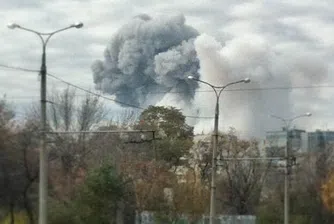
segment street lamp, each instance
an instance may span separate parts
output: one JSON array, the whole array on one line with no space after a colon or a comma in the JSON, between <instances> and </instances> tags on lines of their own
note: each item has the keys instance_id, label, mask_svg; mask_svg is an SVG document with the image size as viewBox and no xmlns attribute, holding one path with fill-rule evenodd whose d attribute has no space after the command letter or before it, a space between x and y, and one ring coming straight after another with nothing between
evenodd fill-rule
<instances>
[{"instance_id":1,"label":"street lamp","mask_svg":"<svg viewBox=\"0 0 334 224\"><path fill-rule=\"evenodd\" d=\"M274 115L270 115L270 117L281 120L284 124L284 127L286 132L287 140L286 138L285 155L285 172L284 191L284 224L289 224L289 176L289 150L289 137L290 127L293 121L299 118L312 116L313 115L309 112L287 119Z\"/></svg>"},{"instance_id":2,"label":"street lamp","mask_svg":"<svg viewBox=\"0 0 334 224\"><path fill-rule=\"evenodd\" d=\"M8 28L13 29L17 28L26 31L36 34L40 39L42 43L42 57L40 73L41 77L41 87L40 91L41 105L41 126L42 136L40 153L39 158L39 213L38 224L47 224L47 207L48 185L48 168L47 163L46 138L47 121L46 120L46 77L47 73L46 60L46 47L48 42L53 35L60 32L73 28L83 28L83 22L77 22L73 24L61 29L57 30L53 32L45 33L39 32L19 25L15 23L11 23L7 25Z\"/></svg>"},{"instance_id":3,"label":"street lamp","mask_svg":"<svg viewBox=\"0 0 334 224\"><path fill-rule=\"evenodd\" d=\"M241 83L249 83L251 79L247 78L241 80L229 83L223 86L216 86L209 83L205 81L203 81L192 76L188 76L188 79L203 83L211 87L214 91L216 95L215 117L214 118L214 131L213 136L214 134L213 142L212 163L212 174L211 183L210 210L210 219L209 223L212 224L214 223L215 213L215 206L216 184L216 173L217 167L216 160L216 156L218 144L218 133L219 111L219 99L222 92L226 87L236 84Z\"/></svg>"}]
</instances>

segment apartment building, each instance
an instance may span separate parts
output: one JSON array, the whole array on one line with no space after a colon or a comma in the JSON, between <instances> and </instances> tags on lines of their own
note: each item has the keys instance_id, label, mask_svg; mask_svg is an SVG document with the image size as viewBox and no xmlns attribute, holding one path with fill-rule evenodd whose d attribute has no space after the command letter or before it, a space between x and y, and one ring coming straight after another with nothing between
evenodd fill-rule
<instances>
[{"instance_id":1,"label":"apartment building","mask_svg":"<svg viewBox=\"0 0 334 224\"><path fill-rule=\"evenodd\" d=\"M292 153L306 153L308 150L308 134L305 130L297 129L293 129L288 132L283 128L282 130L274 131L270 131L266 132L266 136L264 146L264 148L266 156L284 156L284 150L287 145L287 141L289 137L289 146L292 151Z\"/></svg>"},{"instance_id":2,"label":"apartment building","mask_svg":"<svg viewBox=\"0 0 334 224\"><path fill-rule=\"evenodd\" d=\"M320 152L325 150L329 146L334 144L334 131L328 131L330 130L325 131L317 130L314 132L308 132L308 152Z\"/></svg>"}]
</instances>

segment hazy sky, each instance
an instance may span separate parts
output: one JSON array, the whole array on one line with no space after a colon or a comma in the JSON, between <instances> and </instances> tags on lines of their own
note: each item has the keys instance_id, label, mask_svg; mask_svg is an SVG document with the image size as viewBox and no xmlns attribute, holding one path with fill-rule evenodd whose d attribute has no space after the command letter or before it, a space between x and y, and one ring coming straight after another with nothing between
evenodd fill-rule
<instances>
[{"instance_id":1,"label":"hazy sky","mask_svg":"<svg viewBox=\"0 0 334 224\"><path fill-rule=\"evenodd\" d=\"M93 78L91 68L92 62L98 59L103 60L103 53L111 37L124 24L139 14L146 13L153 17L174 15L179 13L184 14L187 24L195 28L201 33L205 33L213 37L224 46L225 42L247 36L261 37L270 47L272 52L287 55L279 58L280 62L276 72L285 71L281 66L290 63L288 59L290 55L303 57L302 63L295 59L298 72L314 71L308 81L301 79L294 80L290 86L328 85L333 88L298 89L291 94L293 107L283 116L291 116L309 111L314 115L306 121L301 119L297 124L307 129L324 128L334 128L334 120L332 114L334 110L334 103L332 99L334 95L333 64L334 54L334 2L330 0L317 1L313 0L265 0L261 1L217 0L185 0L181 1L149 0L50 0L46 1L38 0L16 0L8 1L2 0L0 4L0 18L2 22L0 29L0 51L1 55L0 64L22 67L32 69L40 69L41 45L39 39L32 34L19 30L11 30L6 27L7 23L14 22L26 27L41 31L52 31L66 26L77 21L82 21L85 26L81 29L72 29L54 36L49 43L47 51L47 66L49 72L67 81L85 88L94 89ZM0 94L6 94L8 99L18 105L28 105L32 100L37 101L39 96L39 84L37 74L0 68ZM48 88L63 88L67 85L48 78ZM284 87L284 82L278 83L263 82L259 87ZM208 108L201 116L212 116ZM109 106L114 104L109 101L105 101ZM267 112L277 112L267 108ZM319 70L323 74L315 75ZM280 92L289 90L275 90ZM76 94L83 94L79 90ZM267 95L264 89L262 94ZM190 110L187 115L192 115ZM275 123L278 128L280 123Z\"/></svg>"}]
</instances>

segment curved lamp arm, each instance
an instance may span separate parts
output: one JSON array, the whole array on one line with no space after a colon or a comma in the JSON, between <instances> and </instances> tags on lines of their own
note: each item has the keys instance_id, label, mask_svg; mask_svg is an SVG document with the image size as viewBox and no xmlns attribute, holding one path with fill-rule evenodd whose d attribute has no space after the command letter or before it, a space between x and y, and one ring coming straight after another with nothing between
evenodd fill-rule
<instances>
[{"instance_id":1,"label":"curved lamp arm","mask_svg":"<svg viewBox=\"0 0 334 224\"><path fill-rule=\"evenodd\" d=\"M308 112L307 113L299 115L289 119L289 123L293 123L291 122L299 118L304 117L308 117L312 116L312 113Z\"/></svg>"},{"instance_id":2,"label":"curved lamp arm","mask_svg":"<svg viewBox=\"0 0 334 224\"><path fill-rule=\"evenodd\" d=\"M56 30L56 31L45 33L36 31L32 29L21 26L20 25L15 23L11 23L7 25L8 28L13 29L17 28L29 32L36 34L40 39L43 45L43 47L45 47L50 38L55 34L72 28L81 28L83 27L83 23L81 22L77 22L73 24L61 29ZM47 36L44 40L43 36Z\"/></svg>"},{"instance_id":3,"label":"curved lamp arm","mask_svg":"<svg viewBox=\"0 0 334 224\"><path fill-rule=\"evenodd\" d=\"M211 84L207 82L196 78L192 76L188 76L188 79L194 80L198 82L200 82L209 86L213 89L218 99L219 97L220 96L222 91L227 87L235 84L242 83L249 83L250 81L250 79L249 78L245 78L245 79L229 83L223 86L216 86ZM218 89L219 91L219 92L217 91Z\"/></svg>"},{"instance_id":4,"label":"curved lamp arm","mask_svg":"<svg viewBox=\"0 0 334 224\"><path fill-rule=\"evenodd\" d=\"M271 115L269 116L280 120L283 122L284 122L286 130L287 129L289 129L292 122L297 119L303 117L309 117L313 115L309 112L307 112L307 113L299 115L296 116L289 119L285 119L281 117L275 115Z\"/></svg>"}]
</instances>

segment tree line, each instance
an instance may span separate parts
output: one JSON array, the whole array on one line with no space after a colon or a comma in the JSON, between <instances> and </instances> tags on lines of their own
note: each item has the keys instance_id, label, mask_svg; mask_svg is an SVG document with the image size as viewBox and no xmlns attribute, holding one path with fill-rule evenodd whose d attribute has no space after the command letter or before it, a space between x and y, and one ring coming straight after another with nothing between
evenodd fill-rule
<instances>
[{"instance_id":1,"label":"tree line","mask_svg":"<svg viewBox=\"0 0 334 224\"><path fill-rule=\"evenodd\" d=\"M58 92L54 91L49 95L48 116L48 130L56 132L48 135L49 193L49 224L72 223L76 224L101 223L134 224L136 215L146 211L153 212L156 223L174 223L186 216L190 223L195 223L209 213L211 166L211 136L194 136L193 127L188 125L181 111L173 107L151 106L139 113L128 110L112 115L98 97L86 95L79 101L73 89L68 88ZM258 223L283 223L283 183L284 173L269 160L233 160L233 158L261 157L261 150L256 139L245 140L238 137L235 130L231 129L228 133L220 133L218 152L219 165L216 203L217 207L217 214L242 215L255 215ZM23 120L17 121L12 105L3 98L0 102L0 223L36 223L38 207L38 186L40 131L39 109L34 105L27 111ZM334 200L333 151L330 144L325 151L303 155L290 175L291 223L299 224L314 223L334 223ZM59 133L72 131L83 131L80 133ZM93 133L88 131L102 131Z\"/></svg>"}]
</instances>

